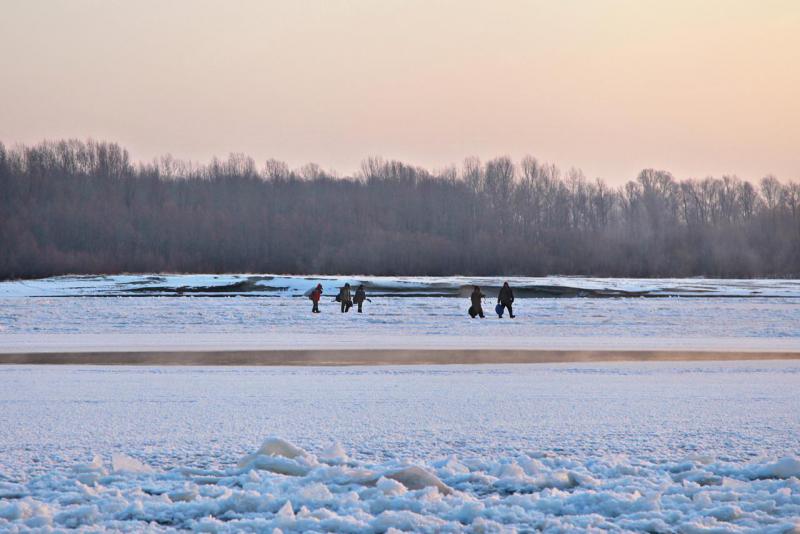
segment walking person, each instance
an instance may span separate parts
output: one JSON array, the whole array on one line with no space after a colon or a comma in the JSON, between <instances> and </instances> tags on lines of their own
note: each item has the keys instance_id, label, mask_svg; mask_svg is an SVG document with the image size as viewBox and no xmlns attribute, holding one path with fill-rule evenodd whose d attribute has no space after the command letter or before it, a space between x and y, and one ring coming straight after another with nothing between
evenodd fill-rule
<instances>
[{"instance_id":1,"label":"walking person","mask_svg":"<svg viewBox=\"0 0 800 534\"><path fill-rule=\"evenodd\" d=\"M363 284L360 284L355 292L354 298L354 302L357 306L357 312L362 314L362 306L364 301L367 300L365 289Z\"/></svg>"},{"instance_id":2,"label":"walking person","mask_svg":"<svg viewBox=\"0 0 800 534\"><path fill-rule=\"evenodd\" d=\"M346 314L353 305L351 293L351 287L349 283L347 283L341 288L336 300L341 303L341 312Z\"/></svg>"},{"instance_id":3,"label":"walking person","mask_svg":"<svg viewBox=\"0 0 800 534\"><path fill-rule=\"evenodd\" d=\"M515 316L512 309L512 305L514 301L514 297L513 292L506 280L503 285L498 296L498 315L502 319L504 310L507 309L509 313L509 317L513 319Z\"/></svg>"},{"instance_id":4,"label":"walking person","mask_svg":"<svg viewBox=\"0 0 800 534\"><path fill-rule=\"evenodd\" d=\"M482 308L482 300L485 296L480 290L479 286L475 285L473 291L470 296L471 302L471 306L468 312L473 319L477 316L481 318L485 318Z\"/></svg>"},{"instance_id":5,"label":"walking person","mask_svg":"<svg viewBox=\"0 0 800 534\"><path fill-rule=\"evenodd\" d=\"M322 295L323 288L322 288L321 284L317 284L317 285L312 291L309 297L312 301L312 313L320 313L319 306L319 302Z\"/></svg>"}]
</instances>

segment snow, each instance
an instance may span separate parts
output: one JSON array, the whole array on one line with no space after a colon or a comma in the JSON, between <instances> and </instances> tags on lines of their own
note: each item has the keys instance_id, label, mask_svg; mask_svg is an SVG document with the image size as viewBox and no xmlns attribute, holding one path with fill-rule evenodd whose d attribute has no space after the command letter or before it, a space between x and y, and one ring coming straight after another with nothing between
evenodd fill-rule
<instances>
[{"instance_id":1,"label":"snow","mask_svg":"<svg viewBox=\"0 0 800 534\"><path fill-rule=\"evenodd\" d=\"M602 278L566 276L528 277L393 277L362 275L352 276L293 276L270 274L228 274L224 275L202 274L145 274L141 275L113 275L60 276L41 279L8 281L0 282L0 298L72 296L210 295L295 296L307 295L319 282L329 294L346 283L353 285L364 284L370 293L382 295L469 296L462 292L475 284L494 292L508 280L519 296L593 296L597 297L634 296L664 297L671 296L698 297L800 297L800 280L786 279L727 279L681 278L644 279L626 278Z\"/></svg>"},{"instance_id":2,"label":"snow","mask_svg":"<svg viewBox=\"0 0 800 534\"><path fill-rule=\"evenodd\" d=\"M144 473L152 471L150 467L135 459L125 454L118 453L112 455L111 465L113 472Z\"/></svg>"},{"instance_id":3,"label":"snow","mask_svg":"<svg viewBox=\"0 0 800 534\"><path fill-rule=\"evenodd\" d=\"M756 472L756 476L759 478L781 478L800 477L800 459L789 457L785 457L774 463L761 466Z\"/></svg>"},{"instance_id":4,"label":"snow","mask_svg":"<svg viewBox=\"0 0 800 534\"><path fill-rule=\"evenodd\" d=\"M166 367L0 366L0 531L21 532L71 529L124 531L287 532L501 532L505 531L800 532L800 361L642 363L318 368L314 367ZM500 278L293 277L265 275L125 275L0 282L0 352L74 351L430 348L748 350L800 351L800 282L792 280L615 280L559 277L511 279L521 298L514 304L518 319L468 320L463 288L473 283L494 289ZM329 293L344 282L367 282L371 298L363 313L340 314ZM303 293L319 281L326 288L321 314L313 315Z\"/></svg>"},{"instance_id":5,"label":"snow","mask_svg":"<svg viewBox=\"0 0 800 534\"><path fill-rule=\"evenodd\" d=\"M466 314L467 298L406 296L408 292L373 294L363 313L341 314L330 296L323 297L321 314L311 314L309 300L291 296L318 281L301 278L271 279L269 283L296 289L266 294L223 296L119 296L149 281L147 276L64 278L0 283L0 352L58 352L140 350L201 350L425 348L479 348L593 350L687 350L800 351L800 287L796 281L755 280L751 281L561 279L572 286L637 290L672 287L672 292L707 290L703 297L627 298L521 298L515 303L516 319L499 319L490 313L485 320L470 320ZM454 292L466 279L381 280L382 288L403 285ZM236 276L175 276L158 283L169 287L228 285ZM329 291L343 280L326 280L325 287ZM530 284L530 279L514 279L511 284ZM546 279L551 285L560 279ZM738 292L747 296L729 296Z\"/></svg>"},{"instance_id":6,"label":"snow","mask_svg":"<svg viewBox=\"0 0 800 534\"><path fill-rule=\"evenodd\" d=\"M0 531L82 528L126 531L190 529L211 532L328 532L379 532L400 531L458 532L626 530L660 532L797 532L800 527L800 361L772 362L728 362L318 368L202 368L51 366L0 366Z\"/></svg>"}]
</instances>

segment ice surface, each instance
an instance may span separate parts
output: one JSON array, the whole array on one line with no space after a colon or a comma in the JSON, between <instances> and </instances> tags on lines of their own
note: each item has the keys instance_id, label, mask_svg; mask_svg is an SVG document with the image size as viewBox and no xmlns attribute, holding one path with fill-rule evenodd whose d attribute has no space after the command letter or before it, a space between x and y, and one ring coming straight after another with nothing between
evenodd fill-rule
<instances>
[{"instance_id":1,"label":"ice surface","mask_svg":"<svg viewBox=\"0 0 800 534\"><path fill-rule=\"evenodd\" d=\"M656 532L795 532L800 526L800 362L707 362L521 366L440 366L356 368L172 368L5 366L0 373L0 530L95 528L125 531L191 529L216 532L255 531L386 532L392 529L437 532L630 530Z\"/></svg>"},{"instance_id":2,"label":"ice surface","mask_svg":"<svg viewBox=\"0 0 800 534\"><path fill-rule=\"evenodd\" d=\"M518 297L663 297L670 296L699 297L722 296L755 297L800 297L800 280L782 279L731 279L675 278L651 279L574 277L562 276L534 277L387 277L363 275L353 276L292 276L268 274L185 275L165 274L148 274L144 275L123 275L63 276L41 279L0 282L0 298L14 297L179 295L184 296L229 296L240 295L263 296L305 296L320 282L328 294L347 283L353 285L364 284L371 294L385 296L467 296L472 285L480 285L488 295L495 296L502 283L509 280Z\"/></svg>"},{"instance_id":3,"label":"ice surface","mask_svg":"<svg viewBox=\"0 0 800 534\"><path fill-rule=\"evenodd\" d=\"M467 298L419 297L419 288L447 286L451 292L467 279L425 279L381 281L382 286L415 285L417 293L372 294L363 314L341 314L329 294L321 300L322 314L310 314L310 302L288 290L256 296L194 296L189 298L146 296L132 297L114 296L152 280L141 276L122 277L66 278L0 283L0 352L155 350L238 350L304 348L477 348L542 349L800 350L800 302L795 281L612 280L564 279L573 286L635 290L660 287L703 288L708 296L688 298L522 298L515 304L516 320L488 315L486 320L470 320L466 314ZM231 275L223 277L182 276L164 277L170 287L225 285L238 278ZM315 283L317 279L294 278L269 281L298 291ZM343 280L325 280L326 289L331 289ZM748 296L716 296L741 292Z\"/></svg>"},{"instance_id":4,"label":"ice surface","mask_svg":"<svg viewBox=\"0 0 800 534\"><path fill-rule=\"evenodd\" d=\"M117 472L140 473L146 473L151 471L151 468L138 460L122 453L112 454L111 466L113 471Z\"/></svg>"},{"instance_id":5,"label":"ice surface","mask_svg":"<svg viewBox=\"0 0 800 534\"><path fill-rule=\"evenodd\" d=\"M656 532L799 532L800 522L800 362L711 362L584 365L306 368L172 368L0 366L0 531L64 529L241 531L448 532L629 530ZM362 314L340 314L326 293L320 315L311 315L303 293L320 280L328 291L346 279L238 275L71 277L0 283L0 351L328 348L500 348L760 350L800 350L800 288L797 281L615 280L580 278L514 279L521 297L516 307L519 319L468 320L462 287L475 282L492 289L501 279L352 277L350 283L366 280L372 300Z\"/></svg>"}]
</instances>

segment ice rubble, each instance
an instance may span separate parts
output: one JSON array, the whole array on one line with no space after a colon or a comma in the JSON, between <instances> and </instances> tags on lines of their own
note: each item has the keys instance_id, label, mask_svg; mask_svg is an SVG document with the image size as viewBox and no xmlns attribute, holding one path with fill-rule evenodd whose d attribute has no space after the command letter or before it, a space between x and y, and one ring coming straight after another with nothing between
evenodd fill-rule
<instances>
[{"instance_id":1,"label":"ice rubble","mask_svg":"<svg viewBox=\"0 0 800 534\"><path fill-rule=\"evenodd\" d=\"M800 532L800 460L792 457L752 464L721 462L712 458L692 457L675 463L618 456L580 460L536 453L504 458L445 458L425 466L408 463L368 464L351 460L338 444L318 456L279 438L268 438L258 450L230 468L219 470L182 469L156 470L133 458L118 455L109 464L99 457L65 472L51 472L23 483L4 483L0 488L0 531L21 532L38 529L96 527L123 531L189 529L205 532L273 531L364 532L417 531L428 532L492 532L539 529L554 532L592 529L661 532Z\"/></svg>"}]
</instances>

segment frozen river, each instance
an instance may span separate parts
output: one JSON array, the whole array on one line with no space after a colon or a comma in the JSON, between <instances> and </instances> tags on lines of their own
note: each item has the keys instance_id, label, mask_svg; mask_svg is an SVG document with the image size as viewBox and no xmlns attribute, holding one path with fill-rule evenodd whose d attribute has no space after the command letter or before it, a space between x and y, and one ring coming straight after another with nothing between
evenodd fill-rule
<instances>
[{"instance_id":1,"label":"frozen river","mask_svg":"<svg viewBox=\"0 0 800 534\"><path fill-rule=\"evenodd\" d=\"M333 368L162 368L9 366L0 369L0 528L97 525L121 530L203 528L213 531L295 531L383 532L390 528L434 531L606 529L695 532L788 531L799 526L800 503L800 362L713 362L661 363ZM303 450L276 441L268 442L260 455L244 459L272 435L282 438Z\"/></svg>"},{"instance_id":2,"label":"frozen river","mask_svg":"<svg viewBox=\"0 0 800 534\"><path fill-rule=\"evenodd\" d=\"M66 277L29 281L0 283L0 352L14 352L147 349L384 348L650 349L725 350L800 350L800 282L789 280L633 280L576 278L510 279L518 297L515 307L517 319L499 319L491 312L501 279L435 278L306 278L302 277L179 275L171 276ZM372 301L365 304L365 314L340 314L330 294L345 282L365 282ZM466 313L470 284L479 282L488 295L485 320L470 320ZM302 295L318 282L323 283L328 296L323 297L321 315L310 315L310 302Z\"/></svg>"},{"instance_id":3,"label":"frozen river","mask_svg":"<svg viewBox=\"0 0 800 534\"><path fill-rule=\"evenodd\" d=\"M201 530L211 532L392 532L398 530L436 532L563 532L591 530L666 532L799 532L800 524L800 360L783 361L372 367L188 367L0 366L0 532L76 528L119 531ZM110 277L68 277L0 283L0 352L337 348L645 349L800 352L800 285L799 281L621 280L578 278L514 278L516 319L471 320L466 316L468 286L478 282L489 296L487 313L502 279L424 278L133 275ZM329 293L345 282L365 282L372 299L363 313L341 314L329 295L323 299L321 315L312 315L304 293L320 281Z\"/></svg>"}]
</instances>

